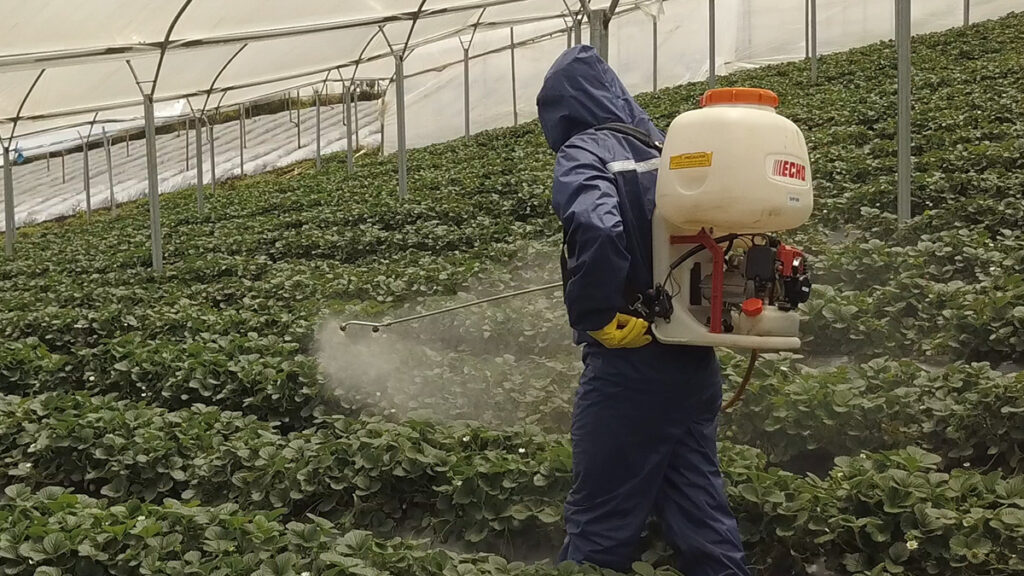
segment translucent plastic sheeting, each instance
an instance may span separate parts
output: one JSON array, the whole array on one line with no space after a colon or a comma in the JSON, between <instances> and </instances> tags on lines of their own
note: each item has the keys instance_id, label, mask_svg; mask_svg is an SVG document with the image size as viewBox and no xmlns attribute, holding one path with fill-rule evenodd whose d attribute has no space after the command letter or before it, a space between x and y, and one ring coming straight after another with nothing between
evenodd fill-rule
<instances>
[{"instance_id":1,"label":"translucent plastic sheeting","mask_svg":"<svg viewBox=\"0 0 1024 576\"><path fill-rule=\"evenodd\" d=\"M5 5L0 31L5 41L0 49L0 136L11 136L14 119L20 118L18 133L39 132L38 121L49 118L141 105L138 81L159 102L254 88L267 83L302 82L305 77L362 62L381 69L380 60L406 44L418 46L468 30L489 10L488 21L500 25L502 21L520 22L540 18L562 19L572 6L561 0L392 0L385 3L374 0L314 0L295 5L275 0L248 0L228 3L217 0L182 0L158 4L116 0L97 0L85 4L63 0L53 0ZM609 2L593 2L594 7L605 6Z\"/></svg>"},{"instance_id":2,"label":"translucent plastic sheeting","mask_svg":"<svg viewBox=\"0 0 1024 576\"><path fill-rule=\"evenodd\" d=\"M463 136L465 123L463 49L457 38L412 53L407 63L406 96L407 142L411 148ZM470 118L473 132L513 124L511 54L507 49L511 41L508 29L479 31L473 40L472 52L478 55L470 61ZM566 46L564 26L560 23L539 23L515 27L516 41L525 41L539 37L549 37L547 41L516 47L516 93L520 122L536 118L535 98L546 69ZM395 151L397 132L393 84L386 100L385 151ZM436 62L452 64L435 73L426 67Z\"/></svg>"},{"instance_id":3,"label":"translucent plastic sheeting","mask_svg":"<svg viewBox=\"0 0 1024 576\"><path fill-rule=\"evenodd\" d=\"M721 73L735 67L802 58L806 50L805 36L806 0L716 0L716 70ZM453 41L438 44L437 50L423 56L424 61L448 61L434 73L412 76L406 82L407 140L410 146L420 146L460 137L464 132L461 45ZM708 0L666 0L662 5L663 12L658 21L658 88L706 78L709 70ZM473 55L490 50L497 44L505 47L503 52L471 60L471 127L474 132L512 124L511 67L508 31L479 32L472 47ZM817 0L819 55L894 38L894 2L890 0ZM609 61L633 93L653 89L653 21L649 10L637 10L614 17L610 26ZM536 118L535 95L549 66L566 46L565 36L534 46L517 48L516 74L519 121ZM931 0L914 4L912 31L916 34L946 29L963 24L963 0ZM1024 8L1024 0L971 0L971 22L998 17ZM392 86L386 97L385 151L395 151L396 141L395 91ZM517 40L531 37L526 26L516 26ZM589 41L589 29L584 19L583 42Z\"/></svg>"},{"instance_id":4,"label":"translucent plastic sheeting","mask_svg":"<svg viewBox=\"0 0 1024 576\"><path fill-rule=\"evenodd\" d=\"M469 33L413 51L405 63L406 80L407 142L411 148L452 139L465 134L463 46L472 38L470 72L470 121L472 133L513 124L516 119L525 122L536 118L536 96L548 67L567 46L568 21L554 17L514 27L516 50L515 102L518 115L513 114L511 55L509 48L513 39L507 26L498 28L490 23L492 18L505 17L490 8L484 13L475 36ZM391 84L385 102L385 126L383 143L385 151L395 151L397 143L397 114L395 99L395 87ZM619 4L622 17L647 22L648 30L646 43L650 43L650 17L637 8L652 2L627 2ZM650 83L650 65L645 70L636 71L636 77ZM617 26L613 19L612 28Z\"/></svg>"},{"instance_id":5,"label":"translucent plastic sheeting","mask_svg":"<svg viewBox=\"0 0 1024 576\"><path fill-rule=\"evenodd\" d=\"M806 53L805 26L807 0L779 0L769 3L752 0L740 0L738 8L738 26L732 31L736 36L736 52L730 60L737 62L777 61L804 57ZM892 40L895 35L895 6L893 0L862 0L855 2L840 0L818 0L818 54L835 52L884 40ZM912 33L917 34L948 29L963 24L963 0L931 0L913 4ZM971 0L971 20L976 21L1002 16L1013 10L1024 9L1024 0Z\"/></svg>"}]
</instances>

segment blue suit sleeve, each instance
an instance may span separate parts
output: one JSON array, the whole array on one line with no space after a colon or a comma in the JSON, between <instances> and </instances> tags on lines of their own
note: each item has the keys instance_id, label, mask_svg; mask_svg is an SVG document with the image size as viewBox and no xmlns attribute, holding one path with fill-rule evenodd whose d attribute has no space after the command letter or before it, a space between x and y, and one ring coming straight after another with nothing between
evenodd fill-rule
<instances>
[{"instance_id":1,"label":"blue suit sleeve","mask_svg":"<svg viewBox=\"0 0 1024 576\"><path fill-rule=\"evenodd\" d=\"M622 221L620 215L616 181L595 153L571 141L560 150L556 162L552 194L553 207L565 230L568 267L565 300L571 327L581 332L598 330L609 324L624 304L623 293L630 262Z\"/></svg>"}]
</instances>

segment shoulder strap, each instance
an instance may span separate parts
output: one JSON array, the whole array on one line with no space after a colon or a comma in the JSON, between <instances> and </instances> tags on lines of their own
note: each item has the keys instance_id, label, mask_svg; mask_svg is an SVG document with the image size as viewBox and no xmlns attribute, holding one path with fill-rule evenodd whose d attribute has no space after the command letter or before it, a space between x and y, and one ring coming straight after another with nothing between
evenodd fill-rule
<instances>
[{"instance_id":1,"label":"shoulder strap","mask_svg":"<svg viewBox=\"0 0 1024 576\"><path fill-rule=\"evenodd\" d=\"M647 132L629 124L621 123L609 123L594 128L595 131L603 131L614 132L634 139L661 153L663 147L663 143L654 140Z\"/></svg>"}]
</instances>

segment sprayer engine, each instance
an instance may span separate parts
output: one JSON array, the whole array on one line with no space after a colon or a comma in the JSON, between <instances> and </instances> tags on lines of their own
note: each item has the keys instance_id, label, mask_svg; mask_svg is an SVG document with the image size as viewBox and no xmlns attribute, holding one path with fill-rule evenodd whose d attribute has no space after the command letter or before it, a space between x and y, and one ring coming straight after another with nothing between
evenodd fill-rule
<instances>
[{"instance_id":1,"label":"sprayer engine","mask_svg":"<svg viewBox=\"0 0 1024 576\"><path fill-rule=\"evenodd\" d=\"M811 283L807 270L807 259L799 249L785 245L775 238L768 236L752 236L747 250L734 252L729 249L724 254L724 270L722 274L721 313L722 332L727 334L735 331L734 315L742 321L741 315L753 319L764 313L767 306L783 312L790 312L809 299ZM690 288L692 306L712 306L715 298L713 272L702 274L701 265L691 267L691 283L698 284ZM704 320L708 328L712 328L712 319L710 315ZM729 237L730 244L736 244L737 237ZM667 321L672 321L669 315L662 317Z\"/></svg>"}]
</instances>

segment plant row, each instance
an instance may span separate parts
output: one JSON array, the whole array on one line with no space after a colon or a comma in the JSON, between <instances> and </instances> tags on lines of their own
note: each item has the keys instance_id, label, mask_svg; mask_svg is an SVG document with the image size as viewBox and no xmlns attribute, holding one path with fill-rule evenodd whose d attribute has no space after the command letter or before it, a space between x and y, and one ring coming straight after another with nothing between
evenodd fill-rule
<instances>
[{"instance_id":1,"label":"plant row","mask_svg":"<svg viewBox=\"0 0 1024 576\"><path fill-rule=\"evenodd\" d=\"M475 425L444 426L420 422L391 423L378 419L327 419L318 428L284 436L252 418L201 407L174 413L102 399L52 395L13 403L4 420L22 420L22 425L3 434L3 444L17 447L3 457L9 480L31 486L63 485L121 500L174 498L214 505L231 502L245 509L284 509L286 519L313 514L384 535L398 533L500 546L525 541L555 547L560 538L561 504L571 482L569 438L528 429L495 432ZM836 569L859 573L848 566L855 561L866 572L886 562L914 573L942 566L959 566L957 574L1003 574L1019 568L1024 536L1024 479L958 469L946 474L937 470L942 458L916 448L837 459L837 466L822 481L765 467L765 457L755 449L723 443L719 451L733 506L754 562L799 570L822 559Z\"/></svg>"},{"instance_id":2,"label":"plant row","mask_svg":"<svg viewBox=\"0 0 1024 576\"><path fill-rule=\"evenodd\" d=\"M795 357L784 355L761 357L743 401L724 416L722 424L723 438L763 449L774 462L798 461L814 452L828 464L833 457L914 445L943 456L942 469L968 467L982 470L1001 469L1024 474L1024 406L1019 393L1024 387L1024 373L1001 373L984 364L957 363L931 370L910 361L881 358L861 364L841 364L831 367L811 368L798 363ZM743 374L745 359L734 359L726 364L727 396Z\"/></svg>"},{"instance_id":3,"label":"plant row","mask_svg":"<svg viewBox=\"0 0 1024 576\"><path fill-rule=\"evenodd\" d=\"M116 503L94 499L60 487L46 487L36 490L21 484L8 485L0 499L0 560L4 574L15 576L125 576L141 574L245 576L342 576L407 576L559 576L609 574L598 569L563 565L510 563L497 556L454 553L395 538L382 540L365 531L349 531L314 515L302 522L284 522L279 511L245 511L234 505L206 507L169 500L160 505L131 501ZM663 571L638 563L636 567L639 576L649 576Z\"/></svg>"}]
</instances>

